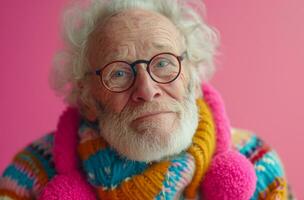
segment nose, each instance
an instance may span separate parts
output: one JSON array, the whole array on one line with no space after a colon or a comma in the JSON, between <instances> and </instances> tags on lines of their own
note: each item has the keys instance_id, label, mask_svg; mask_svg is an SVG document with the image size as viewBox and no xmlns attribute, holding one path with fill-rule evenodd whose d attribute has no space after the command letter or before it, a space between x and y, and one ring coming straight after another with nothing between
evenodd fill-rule
<instances>
[{"instance_id":1,"label":"nose","mask_svg":"<svg viewBox=\"0 0 304 200\"><path fill-rule=\"evenodd\" d=\"M139 102L152 101L156 98L160 97L162 94L161 88L160 88L156 82L152 80L148 72L147 72L145 64L139 64L141 65L136 65L137 71L136 79L133 88L134 88L132 92L132 100L135 102Z\"/></svg>"}]
</instances>

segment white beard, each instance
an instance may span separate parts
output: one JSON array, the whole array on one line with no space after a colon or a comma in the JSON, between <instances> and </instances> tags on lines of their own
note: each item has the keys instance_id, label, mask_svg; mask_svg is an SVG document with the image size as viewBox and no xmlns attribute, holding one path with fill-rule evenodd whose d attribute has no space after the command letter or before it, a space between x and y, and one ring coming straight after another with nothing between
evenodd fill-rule
<instances>
[{"instance_id":1,"label":"white beard","mask_svg":"<svg viewBox=\"0 0 304 200\"><path fill-rule=\"evenodd\" d=\"M123 156L131 160L150 162L160 160L173 155L178 154L189 147L192 142L192 138L198 125L198 109L196 105L194 92L193 88L188 88L188 92L181 103L173 99L172 102L163 103L153 102L149 102L139 106L126 108L119 114L114 113L106 109L105 106L98 105L99 109L99 115L98 113L99 121L100 133L110 146ZM169 132L159 127L157 122L153 121L149 121L141 123L137 131L130 127L131 121L145 112L161 110L163 109L170 110L176 113L178 117L175 122L176 126ZM140 133L137 132L139 128Z\"/></svg>"}]
</instances>

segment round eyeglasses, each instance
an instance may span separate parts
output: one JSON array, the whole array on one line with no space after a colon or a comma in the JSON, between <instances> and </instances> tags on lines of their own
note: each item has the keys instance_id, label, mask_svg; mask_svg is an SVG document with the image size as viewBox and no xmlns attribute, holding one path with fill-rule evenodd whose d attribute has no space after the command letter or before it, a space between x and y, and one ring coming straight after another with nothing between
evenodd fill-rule
<instances>
[{"instance_id":1,"label":"round eyeglasses","mask_svg":"<svg viewBox=\"0 0 304 200\"><path fill-rule=\"evenodd\" d=\"M131 64L125 61L113 61L109 63L102 68L94 72L100 77L100 80L104 87L110 91L119 93L127 90L132 87L135 82L136 74L137 74L136 65L142 63L147 65L146 69L152 80L158 83L167 84L176 80L179 75L181 71L181 62L184 58L186 53L184 53L180 56L177 56L172 53L167 52L161 53L154 56L149 60L137 60Z\"/></svg>"}]
</instances>

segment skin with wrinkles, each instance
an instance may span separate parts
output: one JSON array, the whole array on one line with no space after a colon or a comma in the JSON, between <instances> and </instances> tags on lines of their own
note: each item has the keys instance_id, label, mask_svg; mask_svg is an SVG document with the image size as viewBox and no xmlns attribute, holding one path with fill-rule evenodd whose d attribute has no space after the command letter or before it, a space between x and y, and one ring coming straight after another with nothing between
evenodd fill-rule
<instances>
[{"instance_id":1,"label":"skin with wrinkles","mask_svg":"<svg viewBox=\"0 0 304 200\"><path fill-rule=\"evenodd\" d=\"M113 16L107 20L92 33L89 42L89 48L88 56L90 64L94 70L98 69L110 62L114 60L123 60L128 62L132 62L137 59L144 59L148 60L153 56L162 52L171 52L177 55L183 54L183 39L176 27L165 17L157 13L137 9L135 10L130 10L119 13ZM159 101L165 101L170 98L180 101L185 94L185 90L187 83L187 76L183 67L181 74L177 80L169 84L158 84L153 82L146 71L146 65L141 63L138 67L138 75L136 81L133 87L127 91L122 93L112 93L100 85L98 77L94 76L90 86L92 94L102 105L106 105L112 111L118 113L122 111L126 105L135 106L143 102L156 100Z\"/></svg>"},{"instance_id":2,"label":"skin with wrinkles","mask_svg":"<svg viewBox=\"0 0 304 200\"><path fill-rule=\"evenodd\" d=\"M166 84L157 83L153 81L146 70L146 64L143 63L136 65L137 74L134 85L129 89L121 93L115 93L108 90L101 84L98 76L93 75L89 81L90 92L95 102L91 107L91 115L98 119L103 136L109 143L115 147L117 151L135 160L139 160L143 159L150 160L174 153L178 153L189 145L197 124L197 115L194 96L194 84L190 84L191 81L189 72L190 65L186 58L182 63L182 68L179 77L173 82ZM112 16L100 23L98 27L90 35L88 43L88 51L87 56L92 70L102 69L107 63L117 60L126 61L130 63L140 59L149 60L155 55L164 52L171 52L179 57L185 50L184 39L174 24L167 18L155 12L137 9L133 9L120 12ZM135 156L139 149L146 154Z\"/></svg>"}]
</instances>

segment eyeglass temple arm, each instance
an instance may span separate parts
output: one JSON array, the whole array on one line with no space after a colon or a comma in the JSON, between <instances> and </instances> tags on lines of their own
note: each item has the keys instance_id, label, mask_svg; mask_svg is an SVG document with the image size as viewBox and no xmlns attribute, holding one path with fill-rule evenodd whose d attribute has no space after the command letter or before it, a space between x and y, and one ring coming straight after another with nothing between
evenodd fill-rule
<instances>
[{"instance_id":1,"label":"eyeglass temple arm","mask_svg":"<svg viewBox=\"0 0 304 200\"><path fill-rule=\"evenodd\" d=\"M187 55L187 51L184 51L181 56L177 56L177 58L181 61L183 61Z\"/></svg>"}]
</instances>

